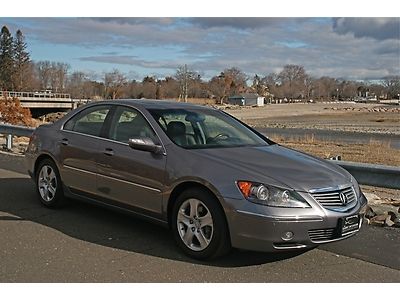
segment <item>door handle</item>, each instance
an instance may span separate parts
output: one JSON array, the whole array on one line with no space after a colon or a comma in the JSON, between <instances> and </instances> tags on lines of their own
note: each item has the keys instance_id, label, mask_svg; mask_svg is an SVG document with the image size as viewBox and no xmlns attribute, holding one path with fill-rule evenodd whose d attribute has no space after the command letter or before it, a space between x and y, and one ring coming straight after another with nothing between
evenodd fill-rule
<instances>
[{"instance_id":1,"label":"door handle","mask_svg":"<svg viewBox=\"0 0 400 300\"><path fill-rule=\"evenodd\" d=\"M63 145L68 145L69 143L68 139L64 138L63 138L61 142Z\"/></svg>"},{"instance_id":2,"label":"door handle","mask_svg":"<svg viewBox=\"0 0 400 300\"><path fill-rule=\"evenodd\" d=\"M109 156L113 156L114 154L113 150L111 148L107 148L102 152L106 155Z\"/></svg>"}]
</instances>

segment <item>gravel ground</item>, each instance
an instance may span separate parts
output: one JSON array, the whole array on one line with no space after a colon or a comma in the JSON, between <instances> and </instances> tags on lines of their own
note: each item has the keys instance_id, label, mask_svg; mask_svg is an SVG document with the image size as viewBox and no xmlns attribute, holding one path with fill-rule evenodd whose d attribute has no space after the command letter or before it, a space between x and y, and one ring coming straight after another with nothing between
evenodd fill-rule
<instances>
[{"instance_id":1,"label":"gravel ground","mask_svg":"<svg viewBox=\"0 0 400 300\"><path fill-rule=\"evenodd\" d=\"M224 110L236 117L255 127L295 128L320 129L340 131L393 134L400 135L400 107L396 106L376 104L348 103L293 103L291 104L267 105L263 107L250 107L246 108L234 107L226 107Z\"/></svg>"}]
</instances>

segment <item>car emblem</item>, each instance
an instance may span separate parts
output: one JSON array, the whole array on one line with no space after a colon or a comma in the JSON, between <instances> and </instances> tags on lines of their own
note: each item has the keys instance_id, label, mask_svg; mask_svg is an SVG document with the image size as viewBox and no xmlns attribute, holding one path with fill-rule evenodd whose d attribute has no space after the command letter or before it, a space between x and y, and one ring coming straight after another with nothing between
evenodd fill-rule
<instances>
[{"instance_id":1,"label":"car emblem","mask_svg":"<svg viewBox=\"0 0 400 300\"><path fill-rule=\"evenodd\" d=\"M339 196L340 197L340 201L341 201L343 205L346 205L348 200L346 194L342 193L340 193Z\"/></svg>"}]
</instances>

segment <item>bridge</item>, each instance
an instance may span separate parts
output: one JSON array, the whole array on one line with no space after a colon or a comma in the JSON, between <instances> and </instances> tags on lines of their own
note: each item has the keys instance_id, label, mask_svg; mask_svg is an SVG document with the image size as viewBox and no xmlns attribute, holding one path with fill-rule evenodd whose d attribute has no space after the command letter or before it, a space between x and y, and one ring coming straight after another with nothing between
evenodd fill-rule
<instances>
[{"instance_id":1,"label":"bridge","mask_svg":"<svg viewBox=\"0 0 400 300\"><path fill-rule=\"evenodd\" d=\"M62 93L54 93L50 91L32 92L26 92L4 91L0 91L0 98L12 98L10 99L17 98L20 102L22 107L32 109L73 109L77 107L81 104L87 103L89 99L72 99L70 94Z\"/></svg>"}]
</instances>

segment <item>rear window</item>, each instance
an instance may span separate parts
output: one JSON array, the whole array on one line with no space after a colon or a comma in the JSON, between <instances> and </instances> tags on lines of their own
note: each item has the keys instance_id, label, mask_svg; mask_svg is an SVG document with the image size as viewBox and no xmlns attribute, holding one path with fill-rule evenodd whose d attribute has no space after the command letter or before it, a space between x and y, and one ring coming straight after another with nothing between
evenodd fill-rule
<instances>
[{"instance_id":1,"label":"rear window","mask_svg":"<svg viewBox=\"0 0 400 300\"><path fill-rule=\"evenodd\" d=\"M110 110L109 106L94 106L96 107L91 107L82 111L76 115L66 122L63 128L65 130L86 134L96 136L100 136L102 128L104 124L106 118Z\"/></svg>"}]
</instances>

